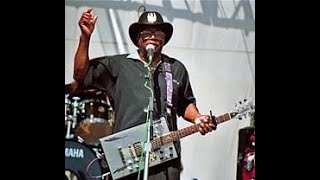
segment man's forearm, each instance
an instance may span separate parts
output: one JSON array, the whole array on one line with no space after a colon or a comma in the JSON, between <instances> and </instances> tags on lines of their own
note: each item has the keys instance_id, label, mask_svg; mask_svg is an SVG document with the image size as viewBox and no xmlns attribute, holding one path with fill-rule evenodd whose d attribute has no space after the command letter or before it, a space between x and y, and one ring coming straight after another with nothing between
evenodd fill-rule
<instances>
[{"instance_id":1,"label":"man's forearm","mask_svg":"<svg viewBox=\"0 0 320 180\"><path fill-rule=\"evenodd\" d=\"M199 112L198 108L192 103L190 103L187 107L186 109L183 117L188 121L194 123L194 120L201 115Z\"/></svg>"},{"instance_id":2,"label":"man's forearm","mask_svg":"<svg viewBox=\"0 0 320 180\"><path fill-rule=\"evenodd\" d=\"M74 72L73 77L78 83L82 84L84 80L89 67L89 44L90 38L85 38L81 36L80 39L77 51L76 52L74 62Z\"/></svg>"}]
</instances>

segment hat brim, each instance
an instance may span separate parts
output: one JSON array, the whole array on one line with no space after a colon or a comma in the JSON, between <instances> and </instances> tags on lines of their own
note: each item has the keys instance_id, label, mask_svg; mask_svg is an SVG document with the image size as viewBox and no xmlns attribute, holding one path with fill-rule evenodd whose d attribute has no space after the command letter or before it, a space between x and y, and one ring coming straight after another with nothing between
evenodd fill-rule
<instances>
[{"instance_id":1,"label":"hat brim","mask_svg":"<svg viewBox=\"0 0 320 180\"><path fill-rule=\"evenodd\" d=\"M173 26L169 23L163 22L161 23L146 24L140 23L133 23L129 28L129 35L131 39L135 46L139 47L138 45L137 38L136 38L138 34L139 33L144 29L148 27L157 27L161 29L161 31L162 31L166 34L164 44L165 46L171 38L172 36L173 30Z\"/></svg>"}]
</instances>

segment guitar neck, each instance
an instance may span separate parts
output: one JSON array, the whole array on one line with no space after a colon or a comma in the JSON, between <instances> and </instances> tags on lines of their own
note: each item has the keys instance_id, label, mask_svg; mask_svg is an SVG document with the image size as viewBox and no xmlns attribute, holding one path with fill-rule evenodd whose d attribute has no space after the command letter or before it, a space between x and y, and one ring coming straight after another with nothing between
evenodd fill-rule
<instances>
[{"instance_id":1,"label":"guitar neck","mask_svg":"<svg viewBox=\"0 0 320 180\"><path fill-rule=\"evenodd\" d=\"M152 141L152 148L153 150L159 148L163 145L177 140L195 133L199 131L199 125L197 124L195 124L176 131L173 131L166 135L156 138ZM220 116L215 117L215 121L219 124L226 121L230 120L232 117L230 113L227 113Z\"/></svg>"}]
</instances>

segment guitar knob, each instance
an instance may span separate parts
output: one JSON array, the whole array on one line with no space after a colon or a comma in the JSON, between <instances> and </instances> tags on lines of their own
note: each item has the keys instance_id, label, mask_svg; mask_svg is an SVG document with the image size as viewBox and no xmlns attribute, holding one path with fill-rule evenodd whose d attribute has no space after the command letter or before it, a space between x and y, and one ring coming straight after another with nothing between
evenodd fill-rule
<instances>
[{"instance_id":1,"label":"guitar knob","mask_svg":"<svg viewBox=\"0 0 320 180\"><path fill-rule=\"evenodd\" d=\"M160 150L160 155L159 155L161 160L163 160L164 159L163 154L165 152L161 151Z\"/></svg>"},{"instance_id":2,"label":"guitar knob","mask_svg":"<svg viewBox=\"0 0 320 180\"><path fill-rule=\"evenodd\" d=\"M133 171L133 167L132 166L128 166L127 168L129 171Z\"/></svg>"},{"instance_id":3,"label":"guitar knob","mask_svg":"<svg viewBox=\"0 0 320 180\"><path fill-rule=\"evenodd\" d=\"M174 156L173 155L173 150L172 152L173 148L174 147L169 147L170 153L170 157Z\"/></svg>"}]
</instances>

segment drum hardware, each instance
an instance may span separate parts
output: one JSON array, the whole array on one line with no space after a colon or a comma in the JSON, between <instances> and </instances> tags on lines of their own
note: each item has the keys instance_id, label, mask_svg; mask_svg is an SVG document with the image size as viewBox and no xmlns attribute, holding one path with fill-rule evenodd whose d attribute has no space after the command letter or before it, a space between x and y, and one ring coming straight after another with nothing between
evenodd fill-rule
<instances>
[{"instance_id":1,"label":"drum hardware","mask_svg":"<svg viewBox=\"0 0 320 180\"><path fill-rule=\"evenodd\" d=\"M70 107L71 103L69 99L69 94L66 94L65 97L65 117L66 133L65 138L68 139L70 139L74 137L73 133L72 135L71 132L72 120L72 116L70 114Z\"/></svg>"},{"instance_id":2,"label":"drum hardware","mask_svg":"<svg viewBox=\"0 0 320 180\"><path fill-rule=\"evenodd\" d=\"M72 128L74 129L76 128L77 120L78 109L79 103L77 102L81 99L78 97L72 97L73 100L72 105L73 108L72 109L73 114L72 112L72 121L73 119Z\"/></svg>"},{"instance_id":3,"label":"drum hardware","mask_svg":"<svg viewBox=\"0 0 320 180\"><path fill-rule=\"evenodd\" d=\"M65 123L67 127L65 139L70 139L74 138L74 134L72 133L74 129L75 129L77 124L78 114L79 102L77 102L81 99L78 97L72 97L73 102L70 102L69 98L69 94L66 94L65 97Z\"/></svg>"},{"instance_id":4,"label":"drum hardware","mask_svg":"<svg viewBox=\"0 0 320 180\"><path fill-rule=\"evenodd\" d=\"M67 98L69 98L69 94L65 94L65 121L69 120L68 119L68 113L70 104L70 100Z\"/></svg>"},{"instance_id":5,"label":"drum hardware","mask_svg":"<svg viewBox=\"0 0 320 180\"><path fill-rule=\"evenodd\" d=\"M77 137L78 142L83 143L84 143L84 139L82 137L78 136Z\"/></svg>"}]
</instances>

